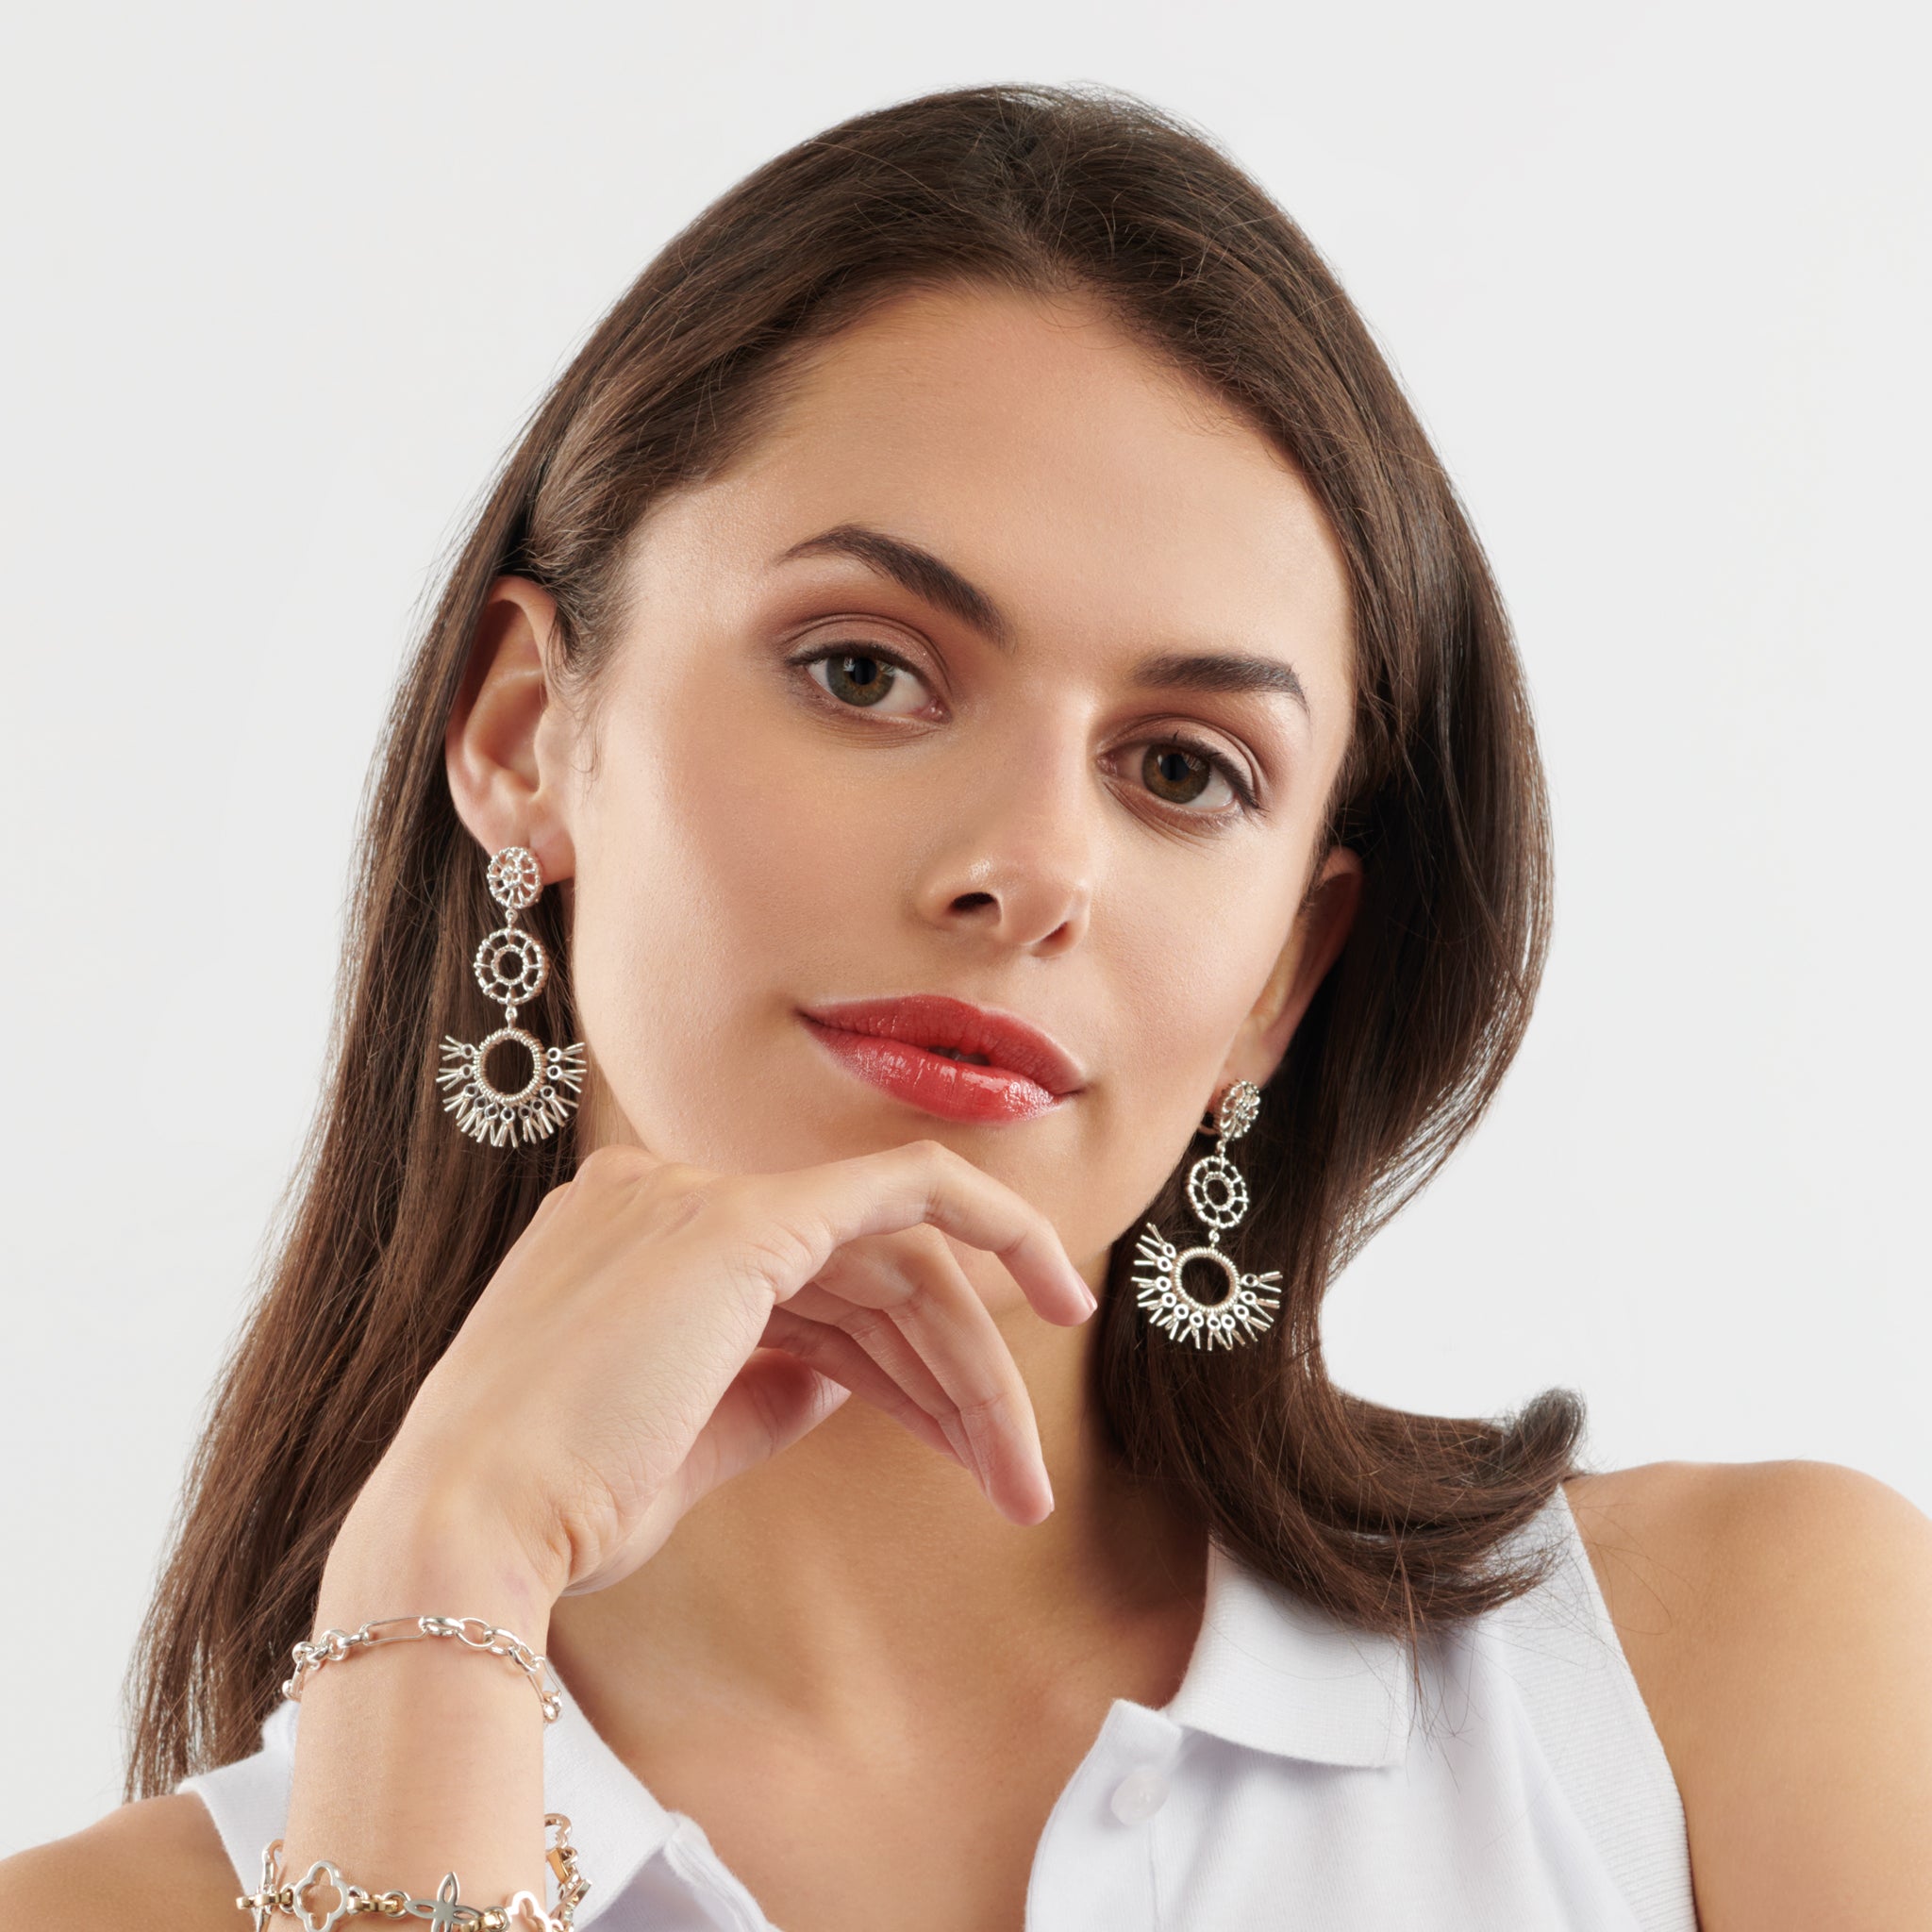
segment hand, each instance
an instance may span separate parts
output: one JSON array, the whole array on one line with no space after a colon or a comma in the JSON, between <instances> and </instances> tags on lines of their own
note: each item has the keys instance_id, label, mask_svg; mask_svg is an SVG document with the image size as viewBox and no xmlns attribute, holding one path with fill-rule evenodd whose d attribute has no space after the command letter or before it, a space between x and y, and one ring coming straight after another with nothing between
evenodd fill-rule
<instances>
[{"instance_id":1,"label":"hand","mask_svg":"<svg viewBox=\"0 0 1932 1932\"><path fill-rule=\"evenodd\" d=\"M800 1438L852 1393L870 1401L976 1475L991 1501L1017 1524L1039 1523L1053 1507L1029 1396L1006 1341L944 1237L996 1255L1041 1315L1064 1325L1086 1319L1095 1305L1045 1215L941 1142L928 1140L778 1174L725 1174L660 1159L634 1146L599 1148L543 1200L423 1386L366 1494L460 1497L465 1520L500 1522L551 1599L613 1585L646 1561L701 1496Z\"/></svg>"}]
</instances>

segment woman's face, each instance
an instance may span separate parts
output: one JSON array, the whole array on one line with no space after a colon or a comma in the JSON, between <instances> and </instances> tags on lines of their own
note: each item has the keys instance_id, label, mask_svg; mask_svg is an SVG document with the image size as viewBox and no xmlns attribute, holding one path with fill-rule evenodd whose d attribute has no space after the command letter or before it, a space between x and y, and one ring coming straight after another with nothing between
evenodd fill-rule
<instances>
[{"instance_id":1,"label":"woman's face","mask_svg":"<svg viewBox=\"0 0 1932 1932\"><path fill-rule=\"evenodd\" d=\"M1296 919L1351 718L1349 605L1338 547L1309 491L1263 437L1081 304L966 290L901 296L817 350L769 432L726 474L661 500L637 534L629 565L636 601L588 708L550 699L531 731L535 786L507 810L458 797L483 843L532 842L551 877L575 877L570 969L592 1063L585 1142L633 1139L664 1157L733 1171L793 1168L928 1136L944 1141L1048 1210L1083 1267L1136 1221L1228 1080L1266 1080L1353 915L1354 856L1331 854L1311 913ZM806 1016L831 1004L934 992L1017 1017L1050 1035L1073 1064L1074 1091L932 1063L917 1043L887 1051L887 1086L874 1085L852 1032L835 1039ZM498 595L521 598L541 652L543 593L504 578Z\"/></svg>"}]
</instances>

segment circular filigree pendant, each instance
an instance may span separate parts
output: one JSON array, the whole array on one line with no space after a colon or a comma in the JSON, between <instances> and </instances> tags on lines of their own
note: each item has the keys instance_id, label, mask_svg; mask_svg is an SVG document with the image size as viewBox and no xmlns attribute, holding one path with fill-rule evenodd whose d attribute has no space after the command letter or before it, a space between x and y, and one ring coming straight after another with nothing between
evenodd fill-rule
<instances>
[{"instance_id":1,"label":"circular filigree pendant","mask_svg":"<svg viewBox=\"0 0 1932 1932\"><path fill-rule=\"evenodd\" d=\"M1269 1330L1280 1305L1278 1296L1268 1291L1280 1279L1278 1272L1242 1273L1231 1257L1214 1245L1179 1250L1150 1221L1137 1241L1137 1258L1144 1273L1133 1275L1138 1303L1155 1325L1174 1339L1209 1349L1240 1345ZM1187 1288L1184 1274L1191 1263L1212 1263L1224 1275L1224 1292L1218 1300L1203 1302Z\"/></svg>"},{"instance_id":2,"label":"circular filigree pendant","mask_svg":"<svg viewBox=\"0 0 1932 1932\"><path fill-rule=\"evenodd\" d=\"M1261 1091L1251 1081L1239 1080L1232 1084L1223 1100L1216 1119L1216 1131L1223 1141L1240 1139L1250 1129L1258 1115Z\"/></svg>"},{"instance_id":3,"label":"circular filigree pendant","mask_svg":"<svg viewBox=\"0 0 1932 1932\"><path fill-rule=\"evenodd\" d=\"M473 963L477 985L487 997L510 1007L530 1002L541 991L548 978L548 957L534 934L508 924L486 935L476 950Z\"/></svg>"},{"instance_id":4,"label":"circular filigree pendant","mask_svg":"<svg viewBox=\"0 0 1932 1932\"><path fill-rule=\"evenodd\" d=\"M1186 1188L1188 1199L1202 1225L1218 1230L1231 1228L1242 1219L1249 1206L1249 1192L1244 1177L1226 1157L1217 1153L1203 1158L1191 1167Z\"/></svg>"},{"instance_id":5,"label":"circular filigree pendant","mask_svg":"<svg viewBox=\"0 0 1932 1932\"><path fill-rule=\"evenodd\" d=\"M535 903L542 890L541 867L533 853L522 846L509 846L499 850L490 861L486 876L487 888L492 899L511 912L525 908Z\"/></svg>"}]
</instances>

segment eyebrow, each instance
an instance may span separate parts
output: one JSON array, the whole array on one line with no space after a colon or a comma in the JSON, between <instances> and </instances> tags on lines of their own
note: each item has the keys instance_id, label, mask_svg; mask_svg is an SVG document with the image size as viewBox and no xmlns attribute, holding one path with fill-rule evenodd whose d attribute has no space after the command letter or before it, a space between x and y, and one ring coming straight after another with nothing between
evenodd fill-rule
<instances>
[{"instance_id":1,"label":"eyebrow","mask_svg":"<svg viewBox=\"0 0 1932 1932\"><path fill-rule=\"evenodd\" d=\"M846 523L794 543L774 559L775 564L808 556L840 555L853 558L974 628L1003 651L1010 651L1015 637L1012 624L990 596L933 552L869 526ZM1311 716L1307 691L1293 667L1282 660L1229 652L1191 653L1168 652L1146 657L1128 668L1131 680L1141 686L1227 693L1284 694Z\"/></svg>"}]
</instances>

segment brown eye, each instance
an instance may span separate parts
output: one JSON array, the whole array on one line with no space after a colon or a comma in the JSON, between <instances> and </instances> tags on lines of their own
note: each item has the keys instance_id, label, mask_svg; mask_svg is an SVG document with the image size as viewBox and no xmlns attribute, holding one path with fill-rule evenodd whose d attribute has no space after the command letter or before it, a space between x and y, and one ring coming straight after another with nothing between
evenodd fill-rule
<instances>
[{"instance_id":1,"label":"brown eye","mask_svg":"<svg viewBox=\"0 0 1932 1932\"><path fill-rule=\"evenodd\" d=\"M882 658L864 655L831 656L822 659L826 671L825 686L834 695L848 703L868 707L877 704L890 692L897 677L896 668Z\"/></svg>"},{"instance_id":2,"label":"brown eye","mask_svg":"<svg viewBox=\"0 0 1932 1932\"><path fill-rule=\"evenodd\" d=\"M840 650L835 647L788 661L804 670L811 682L844 708L882 708L890 697L893 703L881 715L908 716L923 709L931 700L925 679L919 672L882 652Z\"/></svg>"},{"instance_id":3,"label":"brown eye","mask_svg":"<svg viewBox=\"0 0 1932 1932\"><path fill-rule=\"evenodd\" d=\"M1142 775L1151 791L1173 804L1190 804L1199 798L1217 773L1210 761L1174 743L1150 745L1143 758Z\"/></svg>"},{"instance_id":4,"label":"brown eye","mask_svg":"<svg viewBox=\"0 0 1932 1932\"><path fill-rule=\"evenodd\" d=\"M1235 814L1227 809L1231 806L1247 814L1257 810L1258 799L1252 781L1232 758L1192 739L1172 736L1148 742L1141 766L1142 780L1157 797L1171 805L1191 805L1201 799L1208 787L1217 781L1225 790L1208 802L1212 809L1188 812L1186 816L1207 824L1227 823Z\"/></svg>"}]
</instances>

